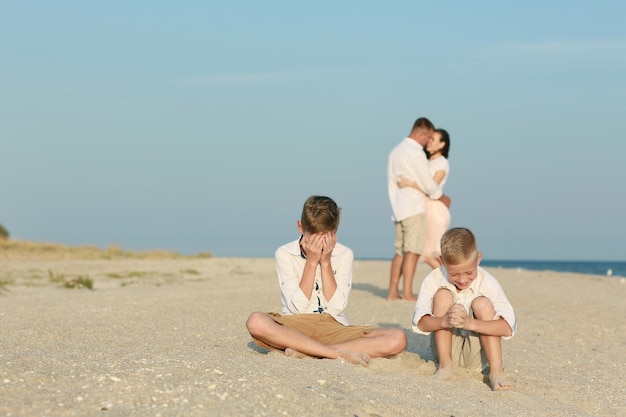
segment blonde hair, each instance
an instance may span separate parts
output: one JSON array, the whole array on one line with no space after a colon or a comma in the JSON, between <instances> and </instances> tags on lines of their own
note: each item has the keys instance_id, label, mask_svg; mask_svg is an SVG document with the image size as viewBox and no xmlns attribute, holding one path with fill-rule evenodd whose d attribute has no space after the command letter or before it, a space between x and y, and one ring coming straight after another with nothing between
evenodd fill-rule
<instances>
[{"instance_id":1,"label":"blonde hair","mask_svg":"<svg viewBox=\"0 0 626 417\"><path fill-rule=\"evenodd\" d=\"M478 253L476 240L474 235L468 228L452 228L445 232L441 239L441 252L444 264L457 265L464 263L476 257Z\"/></svg>"},{"instance_id":2,"label":"blonde hair","mask_svg":"<svg viewBox=\"0 0 626 417\"><path fill-rule=\"evenodd\" d=\"M339 225L341 210L331 198L323 196L310 196L304 204L301 217L301 222L303 230L310 233L317 233L333 231L337 230Z\"/></svg>"}]
</instances>

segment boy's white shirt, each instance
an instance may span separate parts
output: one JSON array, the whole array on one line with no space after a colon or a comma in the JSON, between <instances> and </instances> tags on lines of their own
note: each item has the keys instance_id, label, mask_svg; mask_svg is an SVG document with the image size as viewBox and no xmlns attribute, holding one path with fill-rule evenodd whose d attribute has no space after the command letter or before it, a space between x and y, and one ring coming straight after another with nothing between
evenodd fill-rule
<instances>
[{"instance_id":1,"label":"boy's white shirt","mask_svg":"<svg viewBox=\"0 0 626 417\"><path fill-rule=\"evenodd\" d=\"M315 281L319 290L314 289L309 300L299 286L306 261L301 255L299 239L288 243L278 248L275 253L276 266L279 284L281 291L282 315L304 314L321 313L317 310L321 304L323 312L331 315L339 322L345 325L350 325L344 313L351 289L353 261L353 250L337 242L331 255L331 262L337 288L331 300L326 300L323 293L321 267L317 265Z\"/></svg>"},{"instance_id":2,"label":"boy's white shirt","mask_svg":"<svg viewBox=\"0 0 626 417\"><path fill-rule=\"evenodd\" d=\"M432 311L433 299L437 291L442 288L449 289L455 298L455 302L463 305L469 313L473 299L479 296L484 296L490 300L493 304L496 312L494 319L501 317L508 323L512 331L512 335L507 337L503 337L503 339L509 339L515 334L517 326L515 314L513 308L505 294L499 282L490 274L485 270L478 266L477 276L469 288L459 292L452 282L449 280L446 269L443 266L432 271L429 275L425 277L420 288L412 320L412 328L414 332L421 334L427 335L431 333L422 331L418 328L418 324L421 318L426 315L432 315Z\"/></svg>"}]
</instances>

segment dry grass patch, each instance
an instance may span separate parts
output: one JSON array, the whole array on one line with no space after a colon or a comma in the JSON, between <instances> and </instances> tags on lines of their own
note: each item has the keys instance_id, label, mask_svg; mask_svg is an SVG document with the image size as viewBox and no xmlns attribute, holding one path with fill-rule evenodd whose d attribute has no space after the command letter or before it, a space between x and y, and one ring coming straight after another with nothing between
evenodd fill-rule
<instances>
[{"instance_id":1,"label":"dry grass patch","mask_svg":"<svg viewBox=\"0 0 626 417\"><path fill-rule=\"evenodd\" d=\"M9 278L0 278L0 294L1 294L6 291L8 286L14 283L14 280Z\"/></svg>"},{"instance_id":2,"label":"dry grass patch","mask_svg":"<svg viewBox=\"0 0 626 417\"><path fill-rule=\"evenodd\" d=\"M93 280L89 276L85 275L80 275L76 277L72 278L66 277L65 274L59 273L55 273L51 270L48 270L50 282L58 284L63 288L76 289L84 288L89 289L93 289Z\"/></svg>"},{"instance_id":3,"label":"dry grass patch","mask_svg":"<svg viewBox=\"0 0 626 417\"><path fill-rule=\"evenodd\" d=\"M0 259L9 260L35 260L84 259L123 259L127 258L136 259L166 259L189 258L212 258L211 254L207 252L202 252L195 255L185 256L175 252L157 249L146 251L136 251L124 250L115 244L109 245L104 249L90 245L72 246L55 243L46 243L29 241L13 240L0 240Z\"/></svg>"}]
</instances>

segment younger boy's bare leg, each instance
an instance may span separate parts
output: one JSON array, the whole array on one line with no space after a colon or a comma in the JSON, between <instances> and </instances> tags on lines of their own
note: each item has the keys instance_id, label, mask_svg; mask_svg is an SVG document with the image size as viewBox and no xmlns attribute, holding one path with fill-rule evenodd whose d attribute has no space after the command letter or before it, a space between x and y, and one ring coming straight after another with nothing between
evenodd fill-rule
<instances>
[{"instance_id":1,"label":"younger boy's bare leg","mask_svg":"<svg viewBox=\"0 0 626 417\"><path fill-rule=\"evenodd\" d=\"M364 352L354 352L325 345L309 337L298 330L277 323L270 315L260 312L254 312L249 317L246 323L247 329L252 336L263 341L269 345L281 350L285 350L289 348L293 351L309 356L313 357L335 359L342 358L351 363L365 366L369 363L370 359L369 355ZM296 353L290 352L292 356Z\"/></svg>"},{"instance_id":2,"label":"younger boy's bare leg","mask_svg":"<svg viewBox=\"0 0 626 417\"><path fill-rule=\"evenodd\" d=\"M443 329L434 332L435 343L439 362L438 368L433 376L439 379L445 380L450 378L453 374L452 347L452 331L447 329ZM436 317L444 317L454 302L453 296L448 289L440 289L435 295L433 299L433 315Z\"/></svg>"},{"instance_id":3,"label":"younger boy's bare leg","mask_svg":"<svg viewBox=\"0 0 626 417\"><path fill-rule=\"evenodd\" d=\"M500 336L490 336L481 334L479 335L482 347L489 363L490 373L489 377L490 383L490 387L495 391L512 390L512 385L505 376L503 368L502 349ZM472 308L474 312L474 316L480 320L492 320L495 315L495 310L492 303L485 297L478 297L472 304Z\"/></svg>"},{"instance_id":4,"label":"younger boy's bare leg","mask_svg":"<svg viewBox=\"0 0 626 417\"><path fill-rule=\"evenodd\" d=\"M507 379L503 371L502 360L501 337L497 336L492 336L480 335L481 343L488 361L490 370L489 379L492 390L497 391L508 390L512 389L512 384Z\"/></svg>"},{"instance_id":5,"label":"younger boy's bare leg","mask_svg":"<svg viewBox=\"0 0 626 417\"><path fill-rule=\"evenodd\" d=\"M400 299L400 295L398 289L399 284L402 272L403 256L396 254L392 260L391 265L389 285L387 300L396 300Z\"/></svg>"}]
</instances>

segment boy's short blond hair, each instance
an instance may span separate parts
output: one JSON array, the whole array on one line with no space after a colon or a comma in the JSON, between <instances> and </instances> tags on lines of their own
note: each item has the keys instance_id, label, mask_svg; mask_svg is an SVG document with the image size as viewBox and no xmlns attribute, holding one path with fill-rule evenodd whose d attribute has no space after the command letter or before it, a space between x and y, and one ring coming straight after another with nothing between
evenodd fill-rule
<instances>
[{"instance_id":1,"label":"boy's short blond hair","mask_svg":"<svg viewBox=\"0 0 626 417\"><path fill-rule=\"evenodd\" d=\"M476 257L478 253L476 240L474 235L468 228L452 228L445 232L441 239L441 254L444 264L453 265L457 265L462 264Z\"/></svg>"},{"instance_id":2,"label":"boy's short blond hair","mask_svg":"<svg viewBox=\"0 0 626 417\"><path fill-rule=\"evenodd\" d=\"M338 229L340 218L340 212L341 210L331 198L323 196L310 196L304 204L301 217L301 223L304 231L310 233L318 233L334 231Z\"/></svg>"}]
</instances>

